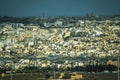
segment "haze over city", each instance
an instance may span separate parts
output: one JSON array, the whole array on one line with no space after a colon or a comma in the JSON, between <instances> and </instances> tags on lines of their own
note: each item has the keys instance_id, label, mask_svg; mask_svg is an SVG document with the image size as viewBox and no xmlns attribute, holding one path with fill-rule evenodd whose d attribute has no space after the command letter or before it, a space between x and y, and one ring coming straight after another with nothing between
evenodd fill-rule
<instances>
[{"instance_id":1,"label":"haze over city","mask_svg":"<svg viewBox=\"0 0 120 80\"><path fill-rule=\"evenodd\" d=\"M0 16L82 16L86 14L87 13L92 13L96 15L116 15L120 14L120 5L119 7L120 0L0 0Z\"/></svg>"}]
</instances>

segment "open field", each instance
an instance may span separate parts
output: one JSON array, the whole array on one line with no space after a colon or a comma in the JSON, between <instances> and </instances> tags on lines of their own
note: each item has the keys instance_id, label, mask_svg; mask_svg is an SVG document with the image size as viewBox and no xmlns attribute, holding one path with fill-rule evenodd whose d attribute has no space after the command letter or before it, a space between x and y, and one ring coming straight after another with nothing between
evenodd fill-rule
<instances>
[{"instance_id":1,"label":"open field","mask_svg":"<svg viewBox=\"0 0 120 80\"><path fill-rule=\"evenodd\" d=\"M84 74L84 79L87 80L117 80L117 74L115 73L96 73L94 74Z\"/></svg>"},{"instance_id":2,"label":"open field","mask_svg":"<svg viewBox=\"0 0 120 80\"><path fill-rule=\"evenodd\" d=\"M23 74L15 74L11 76L12 75L6 75L5 77L1 77L1 79L0 80L46 80L44 75L36 74L29 73L25 74L21 73ZM94 73L90 74L86 73L83 73L84 79L82 80L117 80L117 73ZM56 79L55 78L55 80L56 80Z\"/></svg>"}]
</instances>

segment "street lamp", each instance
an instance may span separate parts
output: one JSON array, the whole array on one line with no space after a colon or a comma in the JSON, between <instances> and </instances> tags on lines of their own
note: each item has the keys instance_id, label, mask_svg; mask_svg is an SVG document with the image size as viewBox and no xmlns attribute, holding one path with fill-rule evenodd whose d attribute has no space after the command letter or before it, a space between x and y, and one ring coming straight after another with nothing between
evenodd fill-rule
<instances>
[{"instance_id":1,"label":"street lamp","mask_svg":"<svg viewBox=\"0 0 120 80\"><path fill-rule=\"evenodd\" d=\"M11 63L10 74L10 80L13 80L12 72L13 62Z\"/></svg>"},{"instance_id":2,"label":"street lamp","mask_svg":"<svg viewBox=\"0 0 120 80\"><path fill-rule=\"evenodd\" d=\"M120 72L119 67L120 66L119 63L119 57L120 57L118 52L118 80L120 80L120 79L119 75L120 77L119 72Z\"/></svg>"}]
</instances>

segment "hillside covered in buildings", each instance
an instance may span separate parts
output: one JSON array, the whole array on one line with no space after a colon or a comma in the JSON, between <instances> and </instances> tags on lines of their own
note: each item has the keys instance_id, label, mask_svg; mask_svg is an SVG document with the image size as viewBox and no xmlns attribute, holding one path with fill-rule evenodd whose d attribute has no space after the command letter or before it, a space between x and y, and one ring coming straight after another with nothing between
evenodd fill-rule
<instances>
[{"instance_id":1,"label":"hillside covered in buildings","mask_svg":"<svg viewBox=\"0 0 120 80\"><path fill-rule=\"evenodd\" d=\"M120 52L120 16L111 16L101 17L97 16L75 17L24 17L20 18L14 17L10 17L4 16L6 17L0 17L0 66L1 70L3 68L15 70L21 70L26 68L27 67L37 67L38 69L42 69L49 68L46 70L52 70L52 66L53 67L58 71L67 70L86 71L90 72L91 71L102 71L106 70L111 71L116 71L118 66L118 63L117 58ZM99 69L95 70L91 70L91 67L98 67L99 65ZM105 67L108 66L107 68Z\"/></svg>"}]
</instances>

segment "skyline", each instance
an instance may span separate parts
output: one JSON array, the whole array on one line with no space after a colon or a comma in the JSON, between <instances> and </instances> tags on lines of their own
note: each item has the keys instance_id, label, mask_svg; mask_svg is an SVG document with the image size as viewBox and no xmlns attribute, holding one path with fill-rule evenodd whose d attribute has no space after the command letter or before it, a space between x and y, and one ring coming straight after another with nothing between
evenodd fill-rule
<instances>
[{"instance_id":1,"label":"skyline","mask_svg":"<svg viewBox=\"0 0 120 80\"><path fill-rule=\"evenodd\" d=\"M119 7L120 0L93 0L89 1L85 0L30 0L32 1L26 0L0 0L0 16L19 16L17 17L22 16L83 16L87 14L88 13L92 13L96 15L119 15L120 13L120 5Z\"/></svg>"}]
</instances>

